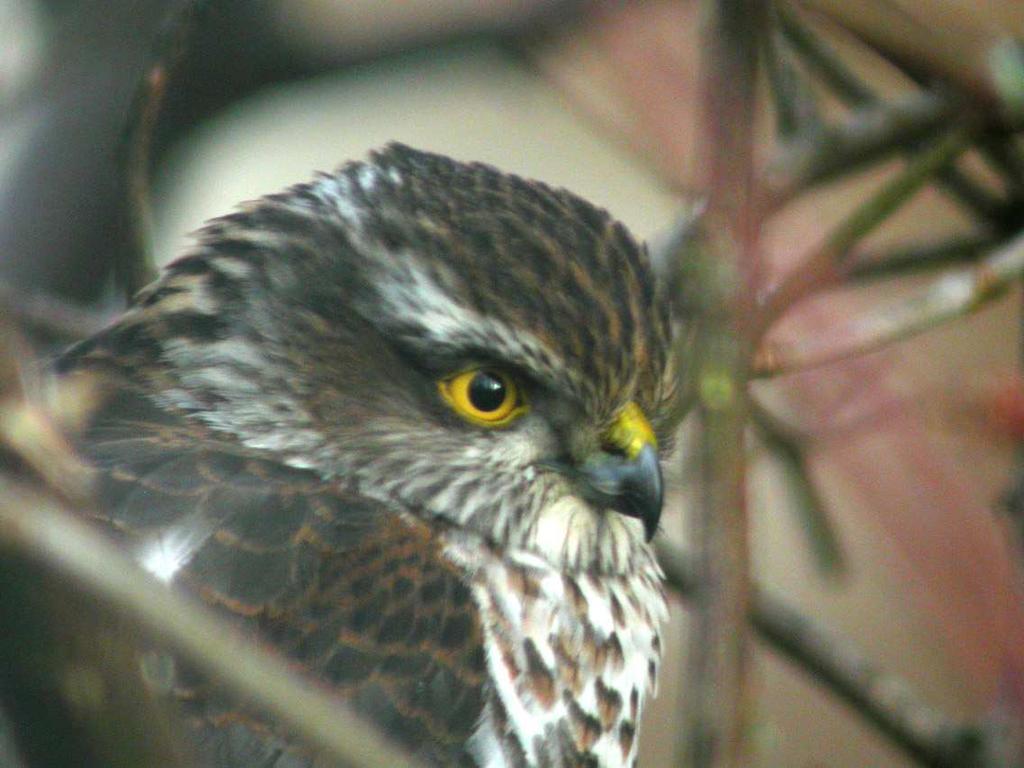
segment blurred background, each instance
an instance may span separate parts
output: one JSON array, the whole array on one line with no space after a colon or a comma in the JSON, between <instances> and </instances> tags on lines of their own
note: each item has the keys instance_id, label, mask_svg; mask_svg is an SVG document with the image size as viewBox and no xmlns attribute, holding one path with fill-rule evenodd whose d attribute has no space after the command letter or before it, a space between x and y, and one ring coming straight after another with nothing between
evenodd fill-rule
<instances>
[{"instance_id":1,"label":"blurred background","mask_svg":"<svg viewBox=\"0 0 1024 768\"><path fill-rule=\"evenodd\" d=\"M278 190L395 140L566 187L613 212L639 237L657 242L699 199L705 179L698 148L698 6L689 2L608 3L465 0L221 0L200 12L186 57L172 76L153 144L153 254L162 263L187 248L189 232L243 200ZM754 577L766 589L848 637L882 668L900 676L926 700L957 718L978 718L1020 686L1024 648L1015 532L998 504L1011 487L1015 437L991 419L990 394L1018 375L1019 296L1012 294L972 317L860 360L755 386L766 403L816 436L806 451L811 475L841 545L843 568L821 566L780 461L751 442ZM0 290L19 299L68 302L84 323L101 322L122 305L117 266L133 254L121 169L124 129L134 87L146 69L158 31L173 3L157 0L0 0ZM754 765L762 766L910 765L903 757L803 673L758 643L755 653ZM783 271L890 168L883 166L818 192L773 220L766 235L771 270ZM642 764L666 765L680 735L687 605L675 599L661 690L642 727ZM967 223L939 194L926 191L871 240L879 247L930 232L954 232ZM883 287L827 293L787 320L779 334L799 336L904 288ZM959 13L945 22L1024 33L1022 4L1006 2L940 4ZM662 534L684 545L693 469L684 439L671 467L673 492ZM907 86L904 76L823 22L815 28L855 61L866 79L889 93Z\"/></svg>"}]
</instances>

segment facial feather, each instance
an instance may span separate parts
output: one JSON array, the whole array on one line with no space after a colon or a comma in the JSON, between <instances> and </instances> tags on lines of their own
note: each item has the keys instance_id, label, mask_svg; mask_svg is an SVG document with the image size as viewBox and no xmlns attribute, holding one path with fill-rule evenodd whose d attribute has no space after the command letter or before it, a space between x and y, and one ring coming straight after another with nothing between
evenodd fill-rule
<instances>
[{"instance_id":1,"label":"facial feather","mask_svg":"<svg viewBox=\"0 0 1024 768\"><path fill-rule=\"evenodd\" d=\"M496 545L532 551L568 569L618 572L633 567L644 542L640 522L592 506L548 461L599 449L602 431L627 402L637 401L653 415L662 408L669 324L643 251L617 221L571 194L474 164L468 165L394 145L364 161L252 203L204 228L193 251L170 266L121 323L79 354L99 354L103 344L145 350L146 360L131 376L149 376L160 402L235 438L250 448L275 453L292 466L312 469L327 478L350 478L376 499L400 501L418 514L469 528ZM535 394L529 415L506 428L486 429L457 418L436 395L441 362L496 365L516 373Z\"/></svg>"}]
</instances>

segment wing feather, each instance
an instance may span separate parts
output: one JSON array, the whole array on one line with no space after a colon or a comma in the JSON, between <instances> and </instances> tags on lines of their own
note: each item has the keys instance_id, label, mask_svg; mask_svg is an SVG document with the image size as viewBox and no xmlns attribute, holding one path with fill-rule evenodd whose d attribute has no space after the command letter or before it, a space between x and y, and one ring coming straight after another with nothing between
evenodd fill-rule
<instances>
[{"instance_id":1,"label":"wing feather","mask_svg":"<svg viewBox=\"0 0 1024 768\"><path fill-rule=\"evenodd\" d=\"M472 764L464 746L480 719L485 695L484 659L479 619L463 574L441 555L437 532L423 522L306 471L286 466L184 417L165 410L125 381L111 379L112 390L80 444L80 451L98 468L98 524L103 525L151 571L194 593L344 698L420 758L435 764ZM276 768L313 764L313 758L255 710L223 699L212 684L182 669L177 690L186 718L194 730L200 763L221 768L261 765Z\"/></svg>"}]
</instances>

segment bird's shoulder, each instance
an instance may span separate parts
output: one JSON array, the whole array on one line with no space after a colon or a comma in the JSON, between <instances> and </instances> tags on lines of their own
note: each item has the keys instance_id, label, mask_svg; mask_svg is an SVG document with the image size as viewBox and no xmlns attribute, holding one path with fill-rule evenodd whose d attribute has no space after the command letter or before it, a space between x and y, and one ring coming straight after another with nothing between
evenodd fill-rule
<instances>
[{"instance_id":1,"label":"bird's shoulder","mask_svg":"<svg viewBox=\"0 0 1024 768\"><path fill-rule=\"evenodd\" d=\"M78 449L96 470L96 506L91 516L149 571L193 593L251 635L288 657L428 763L470 764L466 746L485 707L485 665L480 620L464 571L444 556L440 530L398 508L365 495L356 487L326 480L311 471L281 463L161 404L131 377L103 370L100 375L102 398L88 429L78 438ZM292 750L288 738L255 714L221 699L207 684L184 671L178 689L201 744L201 765L305 765L302 750Z\"/></svg>"}]
</instances>

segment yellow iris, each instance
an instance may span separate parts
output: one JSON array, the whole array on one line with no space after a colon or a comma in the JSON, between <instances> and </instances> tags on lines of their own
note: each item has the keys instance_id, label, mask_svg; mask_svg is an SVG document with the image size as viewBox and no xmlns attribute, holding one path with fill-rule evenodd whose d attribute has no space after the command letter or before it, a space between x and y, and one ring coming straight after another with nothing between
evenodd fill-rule
<instances>
[{"instance_id":1,"label":"yellow iris","mask_svg":"<svg viewBox=\"0 0 1024 768\"><path fill-rule=\"evenodd\" d=\"M518 385L508 374L490 369L470 369L439 381L438 386L442 397L460 416L476 424L492 427L505 426L521 416L528 410Z\"/></svg>"}]
</instances>

